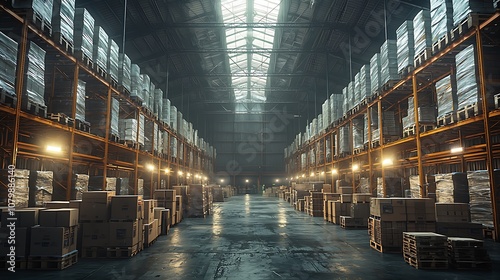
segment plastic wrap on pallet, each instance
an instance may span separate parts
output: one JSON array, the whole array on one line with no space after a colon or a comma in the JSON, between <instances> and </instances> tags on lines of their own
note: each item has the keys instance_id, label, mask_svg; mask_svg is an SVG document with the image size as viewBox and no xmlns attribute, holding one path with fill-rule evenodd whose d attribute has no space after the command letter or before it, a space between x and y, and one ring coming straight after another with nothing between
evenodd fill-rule
<instances>
[{"instance_id":1,"label":"plastic wrap on pallet","mask_svg":"<svg viewBox=\"0 0 500 280\"><path fill-rule=\"evenodd\" d=\"M155 95L156 87L153 82L150 82L149 99L148 103L150 111L152 112L154 111L155 99Z\"/></svg>"},{"instance_id":2,"label":"plastic wrap on pallet","mask_svg":"<svg viewBox=\"0 0 500 280\"><path fill-rule=\"evenodd\" d=\"M414 99L413 97L409 97L407 101L408 103L408 105L407 116L402 119L402 124L403 128L407 128L413 126L415 123L414 103Z\"/></svg>"},{"instance_id":3,"label":"plastic wrap on pallet","mask_svg":"<svg viewBox=\"0 0 500 280\"><path fill-rule=\"evenodd\" d=\"M118 82L119 74L119 49L118 45L114 40L110 39L109 38L108 43L107 54L108 56L106 69L111 78Z\"/></svg>"},{"instance_id":4,"label":"plastic wrap on pallet","mask_svg":"<svg viewBox=\"0 0 500 280\"><path fill-rule=\"evenodd\" d=\"M18 46L17 42L8 37L4 33L0 32L0 89L8 93L9 95L14 96L16 95L15 90L15 77L17 62Z\"/></svg>"},{"instance_id":5,"label":"plastic wrap on pallet","mask_svg":"<svg viewBox=\"0 0 500 280\"><path fill-rule=\"evenodd\" d=\"M178 157L180 160L184 160L184 143L180 141L178 143Z\"/></svg>"},{"instance_id":6,"label":"plastic wrap on pallet","mask_svg":"<svg viewBox=\"0 0 500 280\"><path fill-rule=\"evenodd\" d=\"M84 8L76 8L74 16L74 50L79 51L86 56L91 60L93 60L94 31L95 21L92 15Z\"/></svg>"},{"instance_id":7,"label":"plastic wrap on pallet","mask_svg":"<svg viewBox=\"0 0 500 280\"><path fill-rule=\"evenodd\" d=\"M360 93L361 83L360 72L358 72L355 74L354 81L353 102L353 107L358 105L360 102L361 97Z\"/></svg>"},{"instance_id":8,"label":"plastic wrap on pallet","mask_svg":"<svg viewBox=\"0 0 500 280\"><path fill-rule=\"evenodd\" d=\"M355 104L354 105L355 97L355 85L354 81L352 81L348 83L348 98L349 96L348 105L348 110L352 109L353 108Z\"/></svg>"},{"instance_id":9,"label":"plastic wrap on pallet","mask_svg":"<svg viewBox=\"0 0 500 280\"><path fill-rule=\"evenodd\" d=\"M371 193L370 188L370 182L368 178L362 178L364 177L360 178L358 186L356 186L356 193L360 193L367 194Z\"/></svg>"},{"instance_id":10,"label":"plastic wrap on pallet","mask_svg":"<svg viewBox=\"0 0 500 280\"><path fill-rule=\"evenodd\" d=\"M330 97L331 102L331 106L332 122L337 120L341 118L342 117L344 113L342 108L343 104L344 96L341 94L332 94Z\"/></svg>"},{"instance_id":11,"label":"plastic wrap on pallet","mask_svg":"<svg viewBox=\"0 0 500 280\"><path fill-rule=\"evenodd\" d=\"M306 157L307 157L306 153L302 153L301 156L301 166L303 167L307 166L306 163Z\"/></svg>"},{"instance_id":12,"label":"plastic wrap on pallet","mask_svg":"<svg viewBox=\"0 0 500 280\"><path fill-rule=\"evenodd\" d=\"M377 180L377 197L381 198L384 197L402 197L403 193L402 189L401 178L391 177L385 177L385 180L382 179L384 178L378 177ZM385 189L386 187L385 194L383 191L384 181L385 181Z\"/></svg>"},{"instance_id":13,"label":"plastic wrap on pallet","mask_svg":"<svg viewBox=\"0 0 500 280\"><path fill-rule=\"evenodd\" d=\"M329 137L327 137L325 141L325 147L326 145L325 151L327 162L330 162L332 158L331 149L331 141Z\"/></svg>"},{"instance_id":14,"label":"plastic wrap on pallet","mask_svg":"<svg viewBox=\"0 0 500 280\"><path fill-rule=\"evenodd\" d=\"M315 148L313 148L308 152L309 154L309 165L311 166L315 166L316 164L316 152Z\"/></svg>"},{"instance_id":15,"label":"plastic wrap on pallet","mask_svg":"<svg viewBox=\"0 0 500 280\"><path fill-rule=\"evenodd\" d=\"M162 149L164 154L168 153L170 151L169 148L169 144L170 136L168 132L166 131L162 131Z\"/></svg>"},{"instance_id":16,"label":"plastic wrap on pallet","mask_svg":"<svg viewBox=\"0 0 500 280\"><path fill-rule=\"evenodd\" d=\"M363 115L364 119L364 144L367 144L369 142L368 127L368 113L364 113Z\"/></svg>"},{"instance_id":17,"label":"plastic wrap on pallet","mask_svg":"<svg viewBox=\"0 0 500 280\"><path fill-rule=\"evenodd\" d=\"M467 175L469 187L471 220L473 222L482 224L489 227L493 227L493 211L492 207L490 187L489 176L489 172L486 170L480 170L478 171L468 171Z\"/></svg>"},{"instance_id":18,"label":"plastic wrap on pallet","mask_svg":"<svg viewBox=\"0 0 500 280\"><path fill-rule=\"evenodd\" d=\"M113 98L111 98L111 107L110 126L110 133L117 136L119 135L118 123L119 115L119 102L117 99Z\"/></svg>"},{"instance_id":19,"label":"plastic wrap on pallet","mask_svg":"<svg viewBox=\"0 0 500 280\"><path fill-rule=\"evenodd\" d=\"M386 136L396 136L400 135L400 131L398 122L396 120L396 115L391 111L385 111L387 112L383 112L383 128L382 132L385 139Z\"/></svg>"},{"instance_id":20,"label":"plastic wrap on pallet","mask_svg":"<svg viewBox=\"0 0 500 280\"><path fill-rule=\"evenodd\" d=\"M137 187L138 185L137 190L137 194L139 195L143 195L144 193L144 179L136 179L138 180Z\"/></svg>"},{"instance_id":21,"label":"plastic wrap on pallet","mask_svg":"<svg viewBox=\"0 0 500 280\"><path fill-rule=\"evenodd\" d=\"M420 185L419 176L417 175L410 175L409 178L409 185L412 199L413 198L421 198L420 191Z\"/></svg>"},{"instance_id":22,"label":"plastic wrap on pallet","mask_svg":"<svg viewBox=\"0 0 500 280\"><path fill-rule=\"evenodd\" d=\"M153 152L157 147L156 143L158 142L158 126L156 122L151 122L153 121L146 120L145 125L145 133L144 131L145 139L144 148L146 151Z\"/></svg>"},{"instance_id":23,"label":"plastic wrap on pallet","mask_svg":"<svg viewBox=\"0 0 500 280\"><path fill-rule=\"evenodd\" d=\"M177 140L177 138L173 137L172 137L170 137L170 153L173 158L178 158Z\"/></svg>"},{"instance_id":24,"label":"plastic wrap on pallet","mask_svg":"<svg viewBox=\"0 0 500 280\"><path fill-rule=\"evenodd\" d=\"M380 62L381 66L380 74L380 78L381 86L391 80L395 80L399 79L398 69L397 54L397 45L396 40L386 40L380 48Z\"/></svg>"},{"instance_id":25,"label":"plastic wrap on pallet","mask_svg":"<svg viewBox=\"0 0 500 280\"><path fill-rule=\"evenodd\" d=\"M74 25L75 5L75 0L53 0L52 21L52 29L54 33L57 32L61 34L67 41L73 44L73 33L74 35L73 29Z\"/></svg>"},{"instance_id":26,"label":"plastic wrap on pallet","mask_svg":"<svg viewBox=\"0 0 500 280\"><path fill-rule=\"evenodd\" d=\"M137 131L138 127L137 120L135 119L120 119L119 122L119 135L120 139L126 141L130 141L134 143L137 143Z\"/></svg>"},{"instance_id":27,"label":"plastic wrap on pallet","mask_svg":"<svg viewBox=\"0 0 500 280\"><path fill-rule=\"evenodd\" d=\"M29 184L30 190L30 206L43 207L45 202L52 201L53 189L53 171L31 171L30 176Z\"/></svg>"},{"instance_id":28,"label":"plastic wrap on pallet","mask_svg":"<svg viewBox=\"0 0 500 280\"><path fill-rule=\"evenodd\" d=\"M193 144L199 148L198 143L199 136L198 135L198 130L194 130L193 133Z\"/></svg>"},{"instance_id":29,"label":"plastic wrap on pallet","mask_svg":"<svg viewBox=\"0 0 500 280\"><path fill-rule=\"evenodd\" d=\"M127 195L131 193L130 190L129 178L116 178L116 194L119 195Z\"/></svg>"},{"instance_id":30,"label":"plastic wrap on pallet","mask_svg":"<svg viewBox=\"0 0 500 280\"><path fill-rule=\"evenodd\" d=\"M183 135L183 116L182 111L181 113L178 109L177 111L177 131L179 135Z\"/></svg>"},{"instance_id":31,"label":"plastic wrap on pallet","mask_svg":"<svg viewBox=\"0 0 500 280\"><path fill-rule=\"evenodd\" d=\"M352 133L353 139L353 148L356 149L363 148L364 144L364 119L362 118L354 118L352 121L352 125L353 129Z\"/></svg>"},{"instance_id":32,"label":"plastic wrap on pallet","mask_svg":"<svg viewBox=\"0 0 500 280\"><path fill-rule=\"evenodd\" d=\"M176 106L171 106L170 111L170 127L173 129L171 130L177 131L177 118L178 112Z\"/></svg>"},{"instance_id":33,"label":"plastic wrap on pallet","mask_svg":"<svg viewBox=\"0 0 500 280\"><path fill-rule=\"evenodd\" d=\"M171 103L169 99L165 98L163 98L162 105L162 113L161 120L170 126L170 115Z\"/></svg>"},{"instance_id":34,"label":"plastic wrap on pallet","mask_svg":"<svg viewBox=\"0 0 500 280\"><path fill-rule=\"evenodd\" d=\"M457 109L459 110L467 106L478 102L478 86L476 78L476 65L475 58L474 45L469 45L468 47L458 53L455 58L456 60L456 73L457 95Z\"/></svg>"},{"instance_id":35,"label":"plastic wrap on pallet","mask_svg":"<svg viewBox=\"0 0 500 280\"><path fill-rule=\"evenodd\" d=\"M86 90L86 82L82 80L78 80L77 92L76 103L75 119L82 120L80 121L85 121L85 110Z\"/></svg>"},{"instance_id":36,"label":"plastic wrap on pallet","mask_svg":"<svg viewBox=\"0 0 500 280\"><path fill-rule=\"evenodd\" d=\"M189 122L188 125L188 137L189 143L191 143L192 145L193 141L193 132L194 132L192 123Z\"/></svg>"},{"instance_id":37,"label":"plastic wrap on pallet","mask_svg":"<svg viewBox=\"0 0 500 280\"><path fill-rule=\"evenodd\" d=\"M379 128L375 129L372 129L372 140L370 141L378 141L380 138L380 132Z\"/></svg>"},{"instance_id":38,"label":"plastic wrap on pallet","mask_svg":"<svg viewBox=\"0 0 500 280\"><path fill-rule=\"evenodd\" d=\"M72 196L71 194L72 199L81 200L83 192L87 192L88 191L89 179L89 175L85 174L75 174L73 177L72 183L73 187L72 192Z\"/></svg>"},{"instance_id":39,"label":"plastic wrap on pallet","mask_svg":"<svg viewBox=\"0 0 500 280\"><path fill-rule=\"evenodd\" d=\"M141 86L142 92L143 102L142 106L149 109L150 107L150 91L151 83L150 76L146 74L141 74L142 85Z\"/></svg>"},{"instance_id":40,"label":"plastic wrap on pallet","mask_svg":"<svg viewBox=\"0 0 500 280\"><path fill-rule=\"evenodd\" d=\"M449 75L436 82L435 86L436 90L437 102L437 116L438 118L455 111L456 109L454 100L456 100L456 93L454 87L452 83L452 79L450 75Z\"/></svg>"},{"instance_id":41,"label":"plastic wrap on pallet","mask_svg":"<svg viewBox=\"0 0 500 280\"><path fill-rule=\"evenodd\" d=\"M343 98L342 109L343 113L347 112L350 109L349 104L349 100L350 100L348 87L347 86L343 88L342 93ZM343 115L342 113L341 117Z\"/></svg>"},{"instance_id":42,"label":"plastic wrap on pallet","mask_svg":"<svg viewBox=\"0 0 500 280\"><path fill-rule=\"evenodd\" d=\"M432 42L436 42L450 32L453 27L453 11L452 0L431 0L430 3L431 30L432 38Z\"/></svg>"},{"instance_id":43,"label":"plastic wrap on pallet","mask_svg":"<svg viewBox=\"0 0 500 280\"><path fill-rule=\"evenodd\" d=\"M29 206L29 170L19 169L15 169L14 177L15 181L15 204L16 208L25 208Z\"/></svg>"},{"instance_id":44,"label":"plastic wrap on pallet","mask_svg":"<svg viewBox=\"0 0 500 280\"><path fill-rule=\"evenodd\" d=\"M329 126L331 122L330 104L330 100L328 98L322 105L322 109L323 125L325 128Z\"/></svg>"},{"instance_id":45,"label":"plastic wrap on pallet","mask_svg":"<svg viewBox=\"0 0 500 280\"><path fill-rule=\"evenodd\" d=\"M414 59L415 55L414 46L414 36L413 21L409 20L405 20L396 31L397 45L397 53L398 69L398 73L405 69L409 66L413 66Z\"/></svg>"},{"instance_id":46,"label":"plastic wrap on pallet","mask_svg":"<svg viewBox=\"0 0 500 280\"><path fill-rule=\"evenodd\" d=\"M323 131L324 127L323 122L323 118L322 114L319 114L317 117L317 130L318 134Z\"/></svg>"},{"instance_id":47,"label":"plastic wrap on pallet","mask_svg":"<svg viewBox=\"0 0 500 280\"><path fill-rule=\"evenodd\" d=\"M154 93L154 111L153 111L160 119L163 115L162 113L163 109L163 92L161 89L157 88Z\"/></svg>"},{"instance_id":48,"label":"plastic wrap on pallet","mask_svg":"<svg viewBox=\"0 0 500 280\"><path fill-rule=\"evenodd\" d=\"M131 92L131 66L132 66L130 58L125 54L120 52L119 56L118 69L118 84L128 91L129 92Z\"/></svg>"},{"instance_id":49,"label":"plastic wrap on pallet","mask_svg":"<svg viewBox=\"0 0 500 280\"><path fill-rule=\"evenodd\" d=\"M366 64L361 67L359 72L360 76L360 84L359 88L360 100L361 101L372 96L371 88L370 71L370 65Z\"/></svg>"},{"instance_id":50,"label":"plastic wrap on pallet","mask_svg":"<svg viewBox=\"0 0 500 280\"><path fill-rule=\"evenodd\" d=\"M159 152L161 146L159 130L158 124L155 122L153 126L154 127L153 136L154 146L153 146L155 151L158 152Z\"/></svg>"},{"instance_id":51,"label":"plastic wrap on pallet","mask_svg":"<svg viewBox=\"0 0 500 280\"><path fill-rule=\"evenodd\" d=\"M419 123L431 124L436 122L436 108L433 106L420 106L418 109Z\"/></svg>"},{"instance_id":52,"label":"plastic wrap on pallet","mask_svg":"<svg viewBox=\"0 0 500 280\"><path fill-rule=\"evenodd\" d=\"M138 142L140 145L144 145L145 143L145 117L143 114L139 114L139 129Z\"/></svg>"},{"instance_id":53,"label":"plastic wrap on pallet","mask_svg":"<svg viewBox=\"0 0 500 280\"><path fill-rule=\"evenodd\" d=\"M467 19L470 13L491 13L493 10L493 1L489 0L452 0L453 8L453 26L457 26L463 21Z\"/></svg>"},{"instance_id":54,"label":"plastic wrap on pallet","mask_svg":"<svg viewBox=\"0 0 500 280\"><path fill-rule=\"evenodd\" d=\"M131 67L131 91L130 89L131 96L137 98L140 102L144 102L143 83L143 77L140 73L140 67L136 64L132 64Z\"/></svg>"},{"instance_id":55,"label":"plastic wrap on pallet","mask_svg":"<svg viewBox=\"0 0 500 280\"><path fill-rule=\"evenodd\" d=\"M462 173L456 172L457 173L439 174L435 174L436 188L436 201L442 203L469 203L469 187L466 173Z\"/></svg>"},{"instance_id":56,"label":"plastic wrap on pallet","mask_svg":"<svg viewBox=\"0 0 500 280\"><path fill-rule=\"evenodd\" d=\"M27 75L25 82L26 86L26 92L28 100L41 105L45 105L44 97L45 89L44 74L45 76L45 51L33 42L29 42L28 59L28 63L26 75Z\"/></svg>"},{"instance_id":57,"label":"plastic wrap on pallet","mask_svg":"<svg viewBox=\"0 0 500 280\"><path fill-rule=\"evenodd\" d=\"M13 8L26 9L30 9L35 13L41 17L44 21L50 24L51 23L53 6L53 0L32 0L30 1L12 1L12 4Z\"/></svg>"},{"instance_id":58,"label":"plastic wrap on pallet","mask_svg":"<svg viewBox=\"0 0 500 280\"><path fill-rule=\"evenodd\" d=\"M372 93L373 93L379 90L381 86L381 79L380 74L381 68L380 63L381 63L380 59L380 55L379 53L375 53L370 60L370 73L371 89Z\"/></svg>"},{"instance_id":59,"label":"plastic wrap on pallet","mask_svg":"<svg viewBox=\"0 0 500 280\"><path fill-rule=\"evenodd\" d=\"M427 10L422 10L413 18L414 36L414 44L415 56L419 55L427 48L433 47L432 46L431 23L430 12Z\"/></svg>"},{"instance_id":60,"label":"plastic wrap on pallet","mask_svg":"<svg viewBox=\"0 0 500 280\"><path fill-rule=\"evenodd\" d=\"M318 125L317 118L314 118L311 123L311 129L310 133L311 137L313 137L317 135L318 129L317 131Z\"/></svg>"},{"instance_id":61,"label":"plastic wrap on pallet","mask_svg":"<svg viewBox=\"0 0 500 280\"><path fill-rule=\"evenodd\" d=\"M350 136L350 131L349 126L344 126L340 128L339 135L339 152L340 154L345 153L349 153L351 152L350 145L350 140L349 142Z\"/></svg>"},{"instance_id":62,"label":"plastic wrap on pallet","mask_svg":"<svg viewBox=\"0 0 500 280\"><path fill-rule=\"evenodd\" d=\"M108 45L109 37L108 35L102 26L98 26L94 26L93 51L93 59L97 66L103 70L107 70L108 56Z\"/></svg>"}]
</instances>

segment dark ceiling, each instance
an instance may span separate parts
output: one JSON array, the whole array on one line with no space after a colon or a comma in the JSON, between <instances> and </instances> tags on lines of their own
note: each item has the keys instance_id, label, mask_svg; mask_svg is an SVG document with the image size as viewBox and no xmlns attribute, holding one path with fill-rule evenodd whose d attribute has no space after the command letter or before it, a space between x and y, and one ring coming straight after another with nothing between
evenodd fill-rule
<instances>
[{"instance_id":1,"label":"dark ceiling","mask_svg":"<svg viewBox=\"0 0 500 280\"><path fill-rule=\"evenodd\" d=\"M404 20L411 19L420 9L429 7L429 1L357 0L282 0L278 23L275 27L275 38L271 58L266 89L266 110L278 109L286 105L291 114L300 115L304 125L321 112L321 105L331 93L339 93L355 75L363 64L368 64L370 59L386 38L395 39L395 31ZM149 74L156 86L168 92L168 98L184 113L184 117L196 127L202 126L199 120L206 120L211 115L232 112L235 108L225 40L225 29L221 16L220 0L129 0L127 6L127 14L125 28L125 51L133 62L140 65L142 72ZM125 0L76 0L76 7L86 7L96 19L96 25L102 25L110 36L122 47L124 23L123 25ZM253 25L244 23L240 28L246 28ZM384 21L384 6L387 14ZM352 47L349 55L349 42Z\"/></svg>"}]
</instances>

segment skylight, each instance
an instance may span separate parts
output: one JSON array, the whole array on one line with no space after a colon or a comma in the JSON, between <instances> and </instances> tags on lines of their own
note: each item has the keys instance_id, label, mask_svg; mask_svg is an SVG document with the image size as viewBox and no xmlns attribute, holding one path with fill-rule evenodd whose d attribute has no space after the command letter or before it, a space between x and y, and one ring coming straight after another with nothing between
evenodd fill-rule
<instances>
[{"instance_id":1,"label":"skylight","mask_svg":"<svg viewBox=\"0 0 500 280\"><path fill-rule=\"evenodd\" d=\"M266 76L268 71L270 58L270 53L265 50L271 50L273 46L274 36L275 29L263 26L268 23L271 26L277 22L278 17L280 0L221 0L221 6L223 21L226 26L226 38L232 82L236 102L265 102L265 98ZM255 24L259 28L252 28Z\"/></svg>"}]
</instances>

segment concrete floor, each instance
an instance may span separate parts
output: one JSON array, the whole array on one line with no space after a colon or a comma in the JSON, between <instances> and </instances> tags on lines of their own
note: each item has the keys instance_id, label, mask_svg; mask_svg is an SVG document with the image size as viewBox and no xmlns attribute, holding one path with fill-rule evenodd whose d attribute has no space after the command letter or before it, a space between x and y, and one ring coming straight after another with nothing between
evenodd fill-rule
<instances>
[{"instance_id":1,"label":"concrete floor","mask_svg":"<svg viewBox=\"0 0 500 280\"><path fill-rule=\"evenodd\" d=\"M215 204L213 214L207 218L188 218L172 229L168 236L161 236L155 244L131 259L115 260L81 260L75 265L63 271L19 271L15 274L7 272L0 272L0 279L51 279L118 279L123 280L142 279L291 279L500 279L500 243L487 242L488 250L493 262L492 271L418 270L405 263L402 256L398 254L382 254L370 248L367 230L343 230L339 226L324 222L322 218L312 217L296 211L287 203L277 198L269 198L256 195L234 196L223 203Z\"/></svg>"}]
</instances>

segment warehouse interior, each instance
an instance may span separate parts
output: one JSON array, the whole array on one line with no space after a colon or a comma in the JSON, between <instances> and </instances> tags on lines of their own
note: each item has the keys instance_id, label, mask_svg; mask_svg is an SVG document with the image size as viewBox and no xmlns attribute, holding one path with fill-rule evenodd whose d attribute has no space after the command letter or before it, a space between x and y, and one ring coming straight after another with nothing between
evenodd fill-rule
<instances>
[{"instance_id":1,"label":"warehouse interior","mask_svg":"<svg viewBox=\"0 0 500 280\"><path fill-rule=\"evenodd\" d=\"M289 279L360 278L373 268L381 275L373 278L399 278L412 272L412 277L453 278L462 273L469 279L497 278L500 273L500 208L500 51L500 12L497 0L186 0L110 1L84 0L0 0L0 241L2 274L14 267L25 279L40 278L36 271L53 269L42 277L117 279L129 274L131 278L232 279L242 274L259 279ZM337 260L341 253L365 263L377 259L373 265L361 268ZM18 246L11 250L8 236L19 237Z\"/></svg>"}]
</instances>

